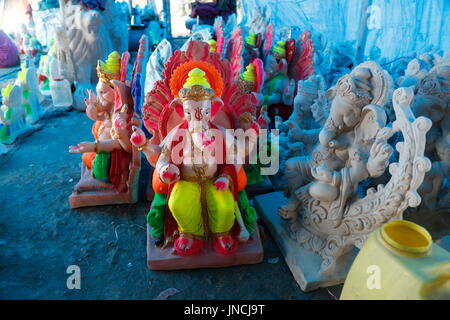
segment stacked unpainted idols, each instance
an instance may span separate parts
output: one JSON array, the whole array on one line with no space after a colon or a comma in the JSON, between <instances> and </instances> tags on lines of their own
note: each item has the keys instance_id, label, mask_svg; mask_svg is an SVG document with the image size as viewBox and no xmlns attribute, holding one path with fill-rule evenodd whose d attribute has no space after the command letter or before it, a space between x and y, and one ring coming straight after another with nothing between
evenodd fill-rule
<instances>
[{"instance_id":1,"label":"stacked unpainted idols","mask_svg":"<svg viewBox=\"0 0 450 320\"><path fill-rule=\"evenodd\" d=\"M314 59L316 72L323 76L327 87L330 86L335 85L338 79L349 72L356 65L355 58L356 54L355 43L354 41L335 42L327 40L319 34L314 34L313 37L315 49L315 55Z\"/></svg>"},{"instance_id":2,"label":"stacked unpainted idols","mask_svg":"<svg viewBox=\"0 0 450 320\"><path fill-rule=\"evenodd\" d=\"M450 57L442 57L436 54L425 54L409 62L408 66L405 72L405 77L399 79L399 83L403 86L411 86L414 90L416 97L412 105L412 111L416 117L423 116L429 118L432 122L432 128L427 132L425 154L432 162L431 170L427 173L423 182L418 191L422 199L421 205L418 209L419 212L429 212L450 210L450 196L449 192L450 184L449 178L450 174L450 115L448 106L450 101Z\"/></svg>"},{"instance_id":3,"label":"stacked unpainted idols","mask_svg":"<svg viewBox=\"0 0 450 320\"><path fill-rule=\"evenodd\" d=\"M431 161L425 155L426 135L432 126L433 121L419 113L413 114L417 101L412 87L401 87L392 92L393 82L389 74L375 62L369 61L356 66L351 72L341 77L334 86L327 91L320 84L319 77L313 77L301 83L295 101L294 112L287 123L286 146L298 144L301 151L285 161L286 198L279 192L257 197L255 203L262 217L268 225L285 256L286 260L302 289L307 291L344 282L345 278L357 252L356 248L361 248L370 234L391 220L401 220L406 207L417 207L422 202L418 192L426 173L432 168ZM391 99L396 118L389 124L386 106ZM285 201L278 209L278 217L272 205L266 205L269 198L271 203ZM300 113L314 120L306 121L299 116ZM302 113L309 108L314 115Z\"/></svg>"},{"instance_id":4,"label":"stacked unpainted idols","mask_svg":"<svg viewBox=\"0 0 450 320\"><path fill-rule=\"evenodd\" d=\"M288 159L305 155L310 154L318 138L318 134L328 115L330 106L327 95L332 91L325 92L324 87L324 81L322 77L318 75L313 75L309 79L298 81L297 95L295 96L293 104L293 111L288 120L282 123L280 127L280 135L279 139L280 147L280 170L276 176L277 184L284 185L285 173L285 164Z\"/></svg>"}]
</instances>

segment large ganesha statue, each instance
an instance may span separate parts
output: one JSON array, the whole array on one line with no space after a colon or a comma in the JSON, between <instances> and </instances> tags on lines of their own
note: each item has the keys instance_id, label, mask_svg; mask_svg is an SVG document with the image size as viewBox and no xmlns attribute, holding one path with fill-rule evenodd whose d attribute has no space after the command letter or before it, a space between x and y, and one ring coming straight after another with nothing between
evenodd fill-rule
<instances>
[{"instance_id":1,"label":"large ganesha statue","mask_svg":"<svg viewBox=\"0 0 450 320\"><path fill-rule=\"evenodd\" d=\"M146 140L143 131L136 127L130 141L141 150L155 169L152 183L155 195L147 220L151 229L150 234L157 246L150 244L149 267L155 269L171 269L226 265L241 263L256 263L262 259L262 247L257 248L257 253L248 260L240 249L259 242L258 230L255 226L256 212L250 205L245 191L246 177L243 166L246 157L255 147L259 131L256 121L256 106L252 101L252 97L238 82L231 79L232 75L229 61L221 59L217 53L210 53L208 44L200 41L191 41L186 52L176 51L166 65L162 80L157 81L151 91L147 94L143 110L145 127L152 133L152 139ZM244 129L250 141L247 145L235 137L230 138L228 129ZM179 261L172 265L170 261L175 257L190 257L195 259ZM171 248L175 251L164 256L165 248ZM234 152L236 146L245 152ZM187 267L185 261L192 261Z\"/></svg>"},{"instance_id":2,"label":"large ganesha statue","mask_svg":"<svg viewBox=\"0 0 450 320\"><path fill-rule=\"evenodd\" d=\"M286 163L286 178L289 197L289 203L279 208L279 213L287 222L286 228L291 237L303 248L319 255L322 259L319 274L331 274L342 261L342 257L351 251L355 246L359 248L363 245L368 235L379 226L391 220L402 219L402 214L407 207L415 207L420 204L421 198L417 191L431 165L429 159L424 157L425 143L425 136L431 125L431 121L425 117L415 118L410 107L415 95L411 88L398 88L392 96L396 119L391 125L387 125L387 117L384 107L390 94L391 82L389 75L374 62L364 62L356 67L352 72L340 78L334 89L335 95L331 103L330 113L318 135L318 144L314 147L312 154L289 159ZM394 150L388 141L395 135L397 153L393 156ZM386 184L376 184L379 177L385 178ZM385 171L389 167L389 176Z\"/></svg>"}]
</instances>

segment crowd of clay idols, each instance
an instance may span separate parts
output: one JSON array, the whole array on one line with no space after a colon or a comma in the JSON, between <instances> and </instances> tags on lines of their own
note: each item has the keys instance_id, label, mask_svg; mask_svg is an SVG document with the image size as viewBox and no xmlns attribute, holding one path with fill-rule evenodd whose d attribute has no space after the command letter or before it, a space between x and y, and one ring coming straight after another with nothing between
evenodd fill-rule
<instances>
[{"instance_id":1,"label":"crowd of clay idols","mask_svg":"<svg viewBox=\"0 0 450 320\"><path fill-rule=\"evenodd\" d=\"M376 61L327 66L322 55L320 65L313 60L318 56L309 31L302 32L298 38L273 39L273 26L268 26L266 34L249 33L245 38L238 26L227 36L223 33L226 29L219 18L215 25L215 38L205 39L203 34L194 34L181 50L171 53L170 44L164 40L149 59L146 75L153 85L145 95L142 110L133 106L132 91L120 77L124 60L115 52L97 66L99 81L96 88L98 97L90 91L86 103L88 116L96 122L93 128L95 142L84 142L71 148L71 152L83 154L83 174L70 199L73 206L136 201L140 150L155 170L151 179L153 188L152 207L147 217L153 237L163 248L173 241L178 256L200 255L210 238L216 252L225 255L235 254L240 244L247 242L255 231L256 212L249 204L245 187L270 178L275 186L284 188L290 201L279 208L280 217L289 221L291 231L302 245L314 242L314 250L322 252L323 270L333 269L337 259L354 245L360 246L371 231L392 219L401 219L405 209L432 210L448 207L449 143L447 104L449 100L450 66L448 58L435 53L427 53L408 62L402 76L394 78ZM231 153L230 143L224 143L221 150L215 149L212 130L239 129L251 130L249 150L256 148L257 136L262 132L279 141L280 158L280 171L273 177L264 177L259 174L261 164L217 164L217 152ZM193 147L183 149L182 163L175 163L173 151L179 143ZM350 57L337 50L330 62L349 61ZM183 158L193 158L197 152L202 155L203 163L192 163ZM332 250L323 250L338 237L346 237ZM335 70L324 77L319 71L324 69ZM143 39L140 52L143 57L147 53ZM162 71L152 67L152 63L166 66ZM316 207L325 211L319 220ZM133 70L143 69L139 59ZM143 128L139 127L139 119L142 114ZM348 223L358 226L341 228ZM365 218L369 222L360 227ZM274 128L279 131L263 131Z\"/></svg>"},{"instance_id":2,"label":"crowd of clay idols","mask_svg":"<svg viewBox=\"0 0 450 320\"><path fill-rule=\"evenodd\" d=\"M265 181L283 191L287 201L279 205L278 214L286 231L299 246L320 256L319 273L329 274L339 269L344 257L355 247L362 248L370 233L391 220L401 220L406 210L413 212L446 210L450 207L450 112L450 56L436 50L391 62L383 60L372 51L371 60L355 61L351 43L323 45L324 40L307 30L300 32L295 28L284 35L275 35L274 27L268 24L261 33L251 28L244 31L230 19L226 24L218 17L214 25L214 35L204 30L196 31L179 50L172 51L172 43L163 39L151 53L146 36L142 37L131 77L127 78L130 53L114 51L93 66L86 66L87 60L74 68L95 69L98 79L96 86L83 93L85 113L93 122L93 139L70 146L69 152L83 155L81 177L69 199L72 208L137 202L142 153L152 168L147 196L152 202L147 218L148 228L149 266L154 269L172 269L219 266L260 262L263 256L256 211L251 205L247 191ZM3 96L2 130L11 136L18 124L32 122L39 110L19 114L21 91L34 81L23 75L19 84L5 89ZM248 163L248 156L257 148L262 134L271 143L265 146L272 155L279 155L280 170L273 176L261 175L264 162ZM231 162L220 161L243 143L235 137L231 142L225 138L228 129L244 129L249 140L239 161Z\"/></svg>"}]
</instances>

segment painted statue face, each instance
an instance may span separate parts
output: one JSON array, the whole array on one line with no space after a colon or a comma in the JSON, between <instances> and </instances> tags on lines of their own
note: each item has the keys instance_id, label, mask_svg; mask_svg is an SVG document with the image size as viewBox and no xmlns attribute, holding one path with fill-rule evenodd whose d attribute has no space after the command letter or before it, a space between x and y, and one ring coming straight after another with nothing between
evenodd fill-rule
<instances>
[{"instance_id":1,"label":"painted statue face","mask_svg":"<svg viewBox=\"0 0 450 320\"><path fill-rule=\"evenodd\" d=\"M209 126L209 122L211 119L211 100L205 100L197 101L191 100L187 100L183 102L183 109L185 117L189 124L189 130L191 131L206 130Z\"/></svg>"},{"instance_id":2,"label":"painted statue face","mask_svg":"<svg viewBox=\"0 0 450 320\"><path fill-rule=\"evenodd\" d=\"M281 60L276 58L271 54L267 57L266 64L265 69L264 69L266 76L267 79L271 79L277 75L281 73L286 75L287 73L287 63L286 59L281 59Z\"/></svg>"},{"instance_id":3,"label":"painted statue face","mask_svg":"<svg viewBox=\"0 0 450 320\"><path fill-rule=\"evenodd\" d=\"M107 84L101 81L99 81L96 87L98 98L100 102L101 108L105 110L103 111L109 111L105 109L107 109L114 105L115 100L115 96L113 88L112 88Z\"/></svg>"}]
</instances>

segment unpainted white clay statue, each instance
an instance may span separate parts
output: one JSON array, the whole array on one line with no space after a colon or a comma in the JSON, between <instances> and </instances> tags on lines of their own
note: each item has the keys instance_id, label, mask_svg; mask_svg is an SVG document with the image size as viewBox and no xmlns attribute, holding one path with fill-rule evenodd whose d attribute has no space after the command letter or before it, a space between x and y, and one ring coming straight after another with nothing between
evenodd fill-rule
<instances>
[{"instance_id":1,"label":"unpainted white clay statue","mask_svg":"<svg viewBox=\"0 0 450 320\"><path fill-rule=\"evenodd\" d=\"M120 21L114 21L116 5L107 0L104 11L85 9L79 5L74 4L67 2L61 10L61 27L56 30L56 43L60 68L64 78L70 82L75 84L74 101L73 107L78 110L84 111L86 107L84 101L87 96L87 90L93 90L98 80L96 73L96 66L98 60L106 59L107 55L114 50L115 45L120 47L118 51L126 47L124 43L128 36L128 32L122 34L118 34L125 31L119 28L116 24L121 24ZM110 34L115 34L113 39Z\"/></svg>"},{"instance_id":2,"label":"unpainted white clay statue","mask_svg":"<svg viewBox=\"0 0 450 320\"><path fill-rule=\"evenodd\" d=\"M294 107L293 112L289 118L281 125L279 138L280 148L280 169L277 175L280 184L283 185L284 171L284 165L287 159L299 156L303 156L311 152L318 140L318 135L321 127L328 116L330 108L327 95L323 90L324 84L322 77L315 75L306 80L299 80L298 85L297 94L294 99Z\"/></svg>"},{"instance_id":3,"label":"unpainted white clay statue","mask_svg":"<svg viewBox=\"0 0 450 320\"><path fill-rule=\"evenodd\" d=\"M128 16L123 11L123 7L120 3L113 0L105 0L105 9L102 13L103 18L103 22L106 26L112 41L113 50L117 51L122 53L128 51L129 41L129 33L127 25L128 23Z\"/></svg>"},{"instance_id":4,"label":"unpainted white clay statue","mask_svg":"<svg viewBox=\"0 0 450 320\"><path fill-rule=\"evenodd\" d=\"M6 88L2 89L2 104L0 112L0 148L1 149L2 143L9 144L13 143L17 138L17 137L30 129L30 126L26 120L27 115L26 110L22 105L22 90L20 86L16 84L14 85L9 84Z\"/></svg>"},{"instance_id":5,"label":"unpainted white clay statue","mask_svg":"<svg viewBox=\"0 0 450 320\"><path fill-rule=\"evenodd\" d=\"M326 107L325 98L326 100L324 89L324 81L322 77L317 75L313 75L307 80L299 80L298 85L297 94L294 99L293 104L294 108L292 113L287 122L288 126L296 125L303 129L311 129L320 128L319 121L316 117L323 119L323 114L321 115L322 110L320 107ZM328 115L329 107L325 115L325 120Z\"/></svg>"},{"instance_id":6,"label":"unpainted white clay statue","mask_svg":"<svg viewBox=\"0 0 450 320\"><path fill-rule=\"evenodd\" d=\"M172 48L171 44L167 39L163 39L151 54L146 67L146 72L144 92L144 96L153 89L153 85L154 85L156 81L163 79L162 73L165 67L165 64L169 59L172 55Z\"/></svg>"},{"instance_id":7,"label":"unpainted white clay statue","mask_svg":"<svg viewBox=\"0 0 450 320\"><path fill-rule=\"evenodd\" d=\"M415 118L410 107L414 98L413 88L399 88L393 94L393 104L396 118L391 127L387 125L387 118L384 106L390 94L392 82L389 76L377 63L370 61L359 65L350 73L340 78L333 89L334 94L329 115L318 135L318 142L311 154L289 159L286 163L286 181L290 198L289 203L279 208L279 215L288 221L286 226L291 237L302 247L319 255L322 259L319 274L331 274L341 262L341 257L353 250L355 246L360 248L370 233L381 225L391 220L402 219L402 214L407 207L417 207L420 203L421 199L417 191L431 165L430 160L424 156L425 144L425 136L431 125L431 120L425 117ZM390 158L395 149L387 142L394 134L403 136L403 140L395 145L398 155L398 162L390 163ZM377 185L374 179L382 176L388 167L391 176L385 185Z\"/></svg>"},{"instance_id":8,"label":"unpainted white clay statue","mask_svg":"<svg viewBox=\"0 0 450 320\"><path fill-rule=\"evenodd\" d=\"M200 40L198 41L208 42L208 40L212 39L212 33L210 29L208 28L202 28L198 30L192 33L192 34L184 43L182 47L181 46L180 51L187 51L190 42L193 41Z\"/></svg>"}]
</instances>

